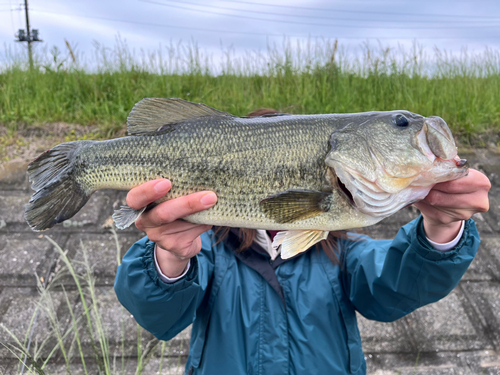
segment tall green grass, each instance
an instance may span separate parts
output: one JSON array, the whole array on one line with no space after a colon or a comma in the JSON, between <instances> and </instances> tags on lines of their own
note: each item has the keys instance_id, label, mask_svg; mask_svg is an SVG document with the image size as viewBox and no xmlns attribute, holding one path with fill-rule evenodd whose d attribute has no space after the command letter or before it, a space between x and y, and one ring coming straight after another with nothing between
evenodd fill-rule
<instances>
[{"instance_id":1,"label":"tall green grass","mask_svg":"<svg viewBox=\"0 0 500 375\"><path fill-rule=\"evenodd\" d=\"M48 375L52 373L117 375L134 373L138 375L145 373L153 373L176 375L184 372L184 364L182 360L182 352L172 346L172 342L161 342L151 336L145 339L144 331L137 323L137 340L135 353L130 353L131 342L127 342L127 334L124 322L131 317L121 305L120 315L113 318L121 323L121 343L115 343L112 349L109 340L110 333L103 318L106 312L99 302L99 288L96 284L91 265L85 248L82 243L83 262L70 260L56 242L49 237L45 237L54 247L58 256L56 271L44 284L38 280L39 297L24 337L17 337L9 328L7 323L0 326L11 337L10 344L1 343L18 361L16 374L29 374ZM35 328L48 322L48 327L43 327L47 332L41 341L34 341L33 334ZM112 231L115 237L118 264L121 264L120 248L116 233ZM73 290L66 290L65 285ZM81 268L84 272L77 272ZM184 343L180 342L181 348Z\"/></svg>"},{"instance_id":2,"label":"tall green grass","mask_svg":"<svg viewBox=\"0 0 500 375\"><path fill-rule=\"evenodd\" d=\"M128 113L135 103L145 97L176 97L203 103L236 115L243 115L259 107L270 107L294 114L333 113L345 113L378 110L406 109L426 116L437 115L445 119L454 132L466 134L488 130L500 130L500 50L487 49L473 54L464 49L459 55L437 50L429 52L415 44L412 48L389 48L365 44L355 51L350 51L334 42L324 41L312 41L302 44L294 44L285 40L282 45L270 45L265 52L248 52L241 56L230 50L224 51L223 57L216 59L205 53L194 43L170 45L148 53L134 53L120 40L112 50L97 44L93 55L86 57L72 51L42 50L35 56L36 68L29 72L25 56L18 51L6 49L0 72L0 122L15 131L18 125L59 121L83 124L97 124L103 137L111 136L124 126Z\"/></svg>"}]
</instances>

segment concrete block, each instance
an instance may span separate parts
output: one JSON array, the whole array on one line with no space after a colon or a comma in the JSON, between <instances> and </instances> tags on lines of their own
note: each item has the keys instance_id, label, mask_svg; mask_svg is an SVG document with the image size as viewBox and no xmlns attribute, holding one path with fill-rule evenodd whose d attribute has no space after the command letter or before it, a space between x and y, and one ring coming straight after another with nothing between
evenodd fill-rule
<instances>
[{"instance_id":1,"label":"concrete block","mask_svg":"<svg viewBox=\"0 0 500 375\"><path fill-rule=\"evenodd\" d=\"M366 352L382 353L385 352L413 352L415 349L411 343L411 339L407 333L402 320L390 323L385 323L369 320L357 313L358 326L361 334L363 349Z\"/></svg>"},{"instance_id":2,"label":"concrete block","mask_svg":"<svg viewBox=\"0 0 500 375\"><path fill-rule=\"evenodd\" d=\"M138 373L139 362L137 357L124 357L122 362L122 357L112 357L109 366L109 374L122 374L131 375L139 373L143 375L158 375L161 367L161 375L183 375L184 373L187 356L175 357L171 358L166 356L163 359L154 357L150 358L147 362L141 364L142 370ZM68 373L65 364L49 362L46 368L48 374L55 375L67 375ZM96 374L101 373L98 366L93 358L89 357L85 359L87 374ZM69 364L69 373L72 375L84 375L85 373L80 359L79 362Z\"/></svg>"},{"instance_id":3,"label":"concrete block","mask_svg":"<svg viewBox=\"0 0 500 375\"><path fill-rule=\"evenodd\" d=\"M498 237L493 237L483 238L481 244L479 251L484 251L486 254L489 261L495 264L496 267L491 269L495 269L497 273L494 275L496 280L500 280L500 265L500 237L496 236Z\"/></svg>"},{"instance_id":4,"label":"concrete block","mask_svg":"<svg viewBox=\"0 0 500 375\"><path fill-rule=\"evenodd\" d=\"M491 375L500 373L499 353L491 350L482 350L480 351L448 352L418 352L411 354L367 354L367 374L374 375L445 375L452 374L475 375L482 374Z\"/></svg>"},{"instance_id":5,"label":"concrete block","mask_svg":"<svg viewBox=\"0 0 500 375\"><path fill-rule=\"evenodd\" d=\"M184 366L189 350L190 327L182 332L175 338L166 343L162 353L162 344L149 333L138 326L134 319L118 301L112 287L96 287L97 309L92 304L89 292L85 291L87 306L91 309L92 325L94 341L99 355L104 355L99 340L99 330L107 340L108 355L111 361L115 361L121 367L121 357L125 358L125 363L138 355L138 334L140 334L141 348L142 353L153 350L152 359L159 360L163 355L164 359L163 368L176 367L178 363ZM30 330L29 323L36 313L36 307L40 302L40 298L36 290L32 288L5 288L0 294L0 324L8 328L22 343ZM79 320L79 334L84 355L90 358L94 355L87 323L87 318L83 315L84 309L78 293L74 290L67 291L68 299L72 305L74 314ZM40 309L34 327L31 349L33 350L47 338L51 338L42 353L42 357L46 357L56 344L51 323L44 309ZM58 318L59 328L62 335L72 329L72 321L63 292L59 289L52 289L50 293L51 299ZM14 344L15 340L4 330L0 328L0 342L6 344ZM2 346L0 350L0 358L15 359L15 356ZM73 363L81 361L79 352L75 347L71 354L71 359ZM70 332L64 349L70 354L69 349L75 333ZM61 357L56 364L61 364ZM59 367L55 366L57 374ZM65 366L60 367L64 370Z\"/></svg>"},{"instance_id":6,"label":"concrete block","mask_svg":"<svg viewBox=\"0 0 500 375\"><path fill-rule=\"evenodd\" d=\"M73 263L77 272L84 273L84 266L82 263L84 260L84 251L86 252L88 261L91 266L99 284L106 284L113 285L118 265L118 255L121 258L133 244L142 237L134 235L118 235L118 242L120 250L118 254L116 242L114 236L109 232L105 234L76 234L71 235L65 247L68 252L68 256L73 259Z\"/></svg>"},{"instance_id":7,"label":"concrete block","mask_svg":"<svg viewBox=\"0 0 500 375\"><path fill-rule=\"evenodd\" d=\"M477 169L478 169L486 175L489 179L492 185L496 187L500 187L500 158L497 157L496 160L490 160L490 162L486 163L480 163L477 165Z\"/></svg>"},{"instance_id":8,"label":"concrete block","mask_svg":"<svg viewBox=\"0 0 500 375\"><path fill-rule=\"evenodd\" d=\"M10 162L5 162L0 164L0 190L27 190L28 186L27 170L28 162L22 161L12 161Z\"/></svg>"},{"instance_id":9,"label":"concrete block","mask_svg":"<svg viewBox=\"0 0 500 375\"><path fill-rule=\"evenodd\" d=\"M396 213L383 220L383 223L388 224L393 224L391 223L397 224L401 226L413 220L419 216L420 212L416 207L411 205L402 209Z\"/></svg>"},{"instance_id":10,"label":"concrete block","mask_svg":"<svg viewBox=\"0 0 500 375\"><path fill-rule=\"evenodd\" d=\"M36 313L36 307L39 300L39 293L33 288L5 288L0 296L3 313L0 317L0 324L7 328L22 344L30 330L30 322ZM36 324L34 324L31 347L33 348L40 345L50 334L50 324L48 319L43 313L39 313L37 317ZM8 332L0 327L0 342L7 344L17 345L15 341ZM4 347L0 345L0 358L16 358L13 354ZM57 309L61 301L55 298L54 303Z\"/></svg>"},{"instance_id":11,"label":"concrete block","mask_svg":"<svg viewBox=\"0 0 500 375\"><path fill-rule=\"evenodd\" d=\"M489 195L490 207L488 212L484 213L481 213L481 215L485 220L487 224L491 227L493 234L500 234L500 187L494 187L490 190Z\"/></svg>"},{"instance_id":12,"label":"concrete block","mask_svg":"<svg viewBox=\"0 0 500 375\"><path fill-rule=\"evenodd\" d=\"M15 359L7 358L0 358L0 374L7 375L18 375L20 370L20 368L18 368L19 360Z\"/></svg>"},{"instance_id":13,"label":"concrete block","mask_svg":"<svg viewBox=\"0 0 500 375\"><path fill-rule=\"evenodd\" d=\"M462 280L473 281L477 281L496 280L500 279L500 238L483 238L477 254L465 274Z\"/></svg>"},{"instance_id":14,"label":"concrete block","mask_svg":"<svg viewBox=\"0 0 500 375\"><path fill-rule=\"evenodd\" d=\"M56 258L53 247L42 235L27 232L25 233L18 233L0 234L0 286L36 286L36 277L42 278L46 277ZM57 243L61 237L56 235L54 239Z\"/></svg>"},{"instance_id":15,"label":"concrete block","mask_svg":"<svg viewBox=\"0 0 500 375\"><path fill-rule=\"evenodd\" d=\"M22 195L0 195L0 220L2 220L6 223L6 227L9 228L10 225L15 224L21 224L26 225L26 229L30 229L29 228L25 221L24 216L24 209L25 205L29 202L31 195L24 194Z\"/></svg>"},{"instance_id":16,"label":"concrete block","mask_svg":"<svg viewBox=\"0 0 500 375\"><path fill-rule=\"evenodd\" d=\"M408 206L378 223L372 226L364 228L361 228L361 231L366 234L375 239L390 239L394 238L401 227L418 217L420 213L416 207L412 206Z\"/></svg>"},{"instance_id":17,"label":"concrete block","mask_svg":"<svg viewBox=\"0 0 500 375\"><path fill-rule=\"evenodd\" d=\"M51 229L46 233L53 233L56 231L80 231L88 229L89 226L95 226L98 230L102 230L100 221L102 212L108 207L112 213L110 197L103 192L96 192L89 200L89 202L83 207L81 211L72 218L62 223L58 224ZM0 220L4 221L6 225L6 229L12 228L15 224L17 229L20 225L23 230L31 230L25 221L24 216L25 206L29 201L32 195L33 191L28 192L30 193L19 195L0 195Z\"/></svg>"},{"instance_id":18,"label":"concrete block","mask_svg":"<svg viewBox=\"0 0 500 375\"><path fill-rule=\"evenodd\" d=\"M158 357L161 353L161 345L150 333L139 327L134 318L119 302L112 287L96 287L98 312L100 319L103 332L108 341L109 353L114 356L121 357L121 356L132 357L137 356L138 346L138 333L141 338L142 351L149 347L152 348L154 344L158 344L153 355ZM184 331L175 338L169 341L167 348L167 354L172 357L186 356L189 352L189 331ZM91 340L86 328L82 329L81 334L83 345L83 350L85 355L92 356ZM94 323L94 340L98 340L97 325ZM76 306L81 312L81 303Z\"/></svg>"},{"instance_id":19,"label":"concrete block","mask_svg":"<svg viewBox=\"0 0 500 375\"><path fill-rule=\"evenodd\" d=\"M462 284L462 287L466 293L476 313L476 319L481 325L483 329L483 335L491 340L498 349L500 346L500 282L471 282Z\"/></svg>"},{"instance_id":20,"label":"concrete block","mask_svg":"<svg viewBox=\"0 0 500 375\"><path fill-rule=\"evenodd\" d=\"M97 229L100 230L104 220L105 211L111 211L111 200L109 191L98 191L92 195L84 207L73 217L67 220L62 223L58 224L53 228L58 228L58 230L74 231L83 232L89 230L89 226L93 230Z\"/></svg>"},{"instance_id":21,"label":"concrete block","mask_svg":"<svg viewBox=\"0 0 500 375\"><path fill-rule=\"evenodd\" d=\"M473 219L476 225L478 231L481 237L483 237L486 235L492 235L496 234L496 231L491 227L490 222L492 220L487 220L487 219L484 213L478 213L474 215L473 215L472 219Z\"/></svg>"},{"instance_id":22,"label":"concrete block","mask_svg":"<svg viewBox=\"0 0 500 375\"><path fill-rule=\"evenodd\" d=\"M445 298L435 303L422 307L406 317L410 332L415 341L418 350L434 352L435 351L452 351L482 349L487 348L492 350L492 346L488 339L483 336L481 331L478 331L467 314L462 304L468 302L460 292L456 289Z\"/></svg>"}]
</instances>

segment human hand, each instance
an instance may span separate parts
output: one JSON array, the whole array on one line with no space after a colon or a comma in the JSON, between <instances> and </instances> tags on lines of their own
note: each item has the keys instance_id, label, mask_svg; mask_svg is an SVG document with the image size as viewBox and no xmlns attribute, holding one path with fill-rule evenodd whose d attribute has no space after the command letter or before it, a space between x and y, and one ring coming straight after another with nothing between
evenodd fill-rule
<instances>
[{"instance_id":1,"label":"human hand","mask_svg":"<svg viewBox=\"0 0 500 375\"><path fill-rule=\"evenodd\" d=\"M477 213L488 211L489 207L488 192L491 188L491 184L489 180L485 175L478 171L470 168L467 176L454 180L436 184L431 190L425 199L414 204L422 213L424 220L423 224L426 235L430 240L439 243L445 243L454 239L457 235L460 229L462 220L467 220Z\"/></svg>"},{"instance_id":2,"label":"human hand","mask_svg":"<svg viewBox=\"0 0 500 375\"><path fill-rule=\"evenodd\" d=\"M172 278L182 274L190 259L201 251L201 242L200 235L211 228L211 225L201 225L189 223L178 219L204 210L213 206L218 199L214 192L202 191L167 201L160 204L149 211L142 214L135 224L138 229L145 232L150 240L157 244L157 261L163 274ZM139 209L166 195L171 187L170 180L159 179L147 182L130 190L127 196L127 203L130 208Z\"/></svg>"}]
</instances>

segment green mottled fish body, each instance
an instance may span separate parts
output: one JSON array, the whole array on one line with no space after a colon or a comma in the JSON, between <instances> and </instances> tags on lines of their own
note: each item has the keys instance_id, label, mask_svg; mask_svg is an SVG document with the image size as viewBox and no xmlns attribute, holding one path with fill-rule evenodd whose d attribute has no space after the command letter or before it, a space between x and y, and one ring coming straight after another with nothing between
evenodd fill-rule
<instances>
[{"instance_id":1,"label":"green mottled fish body","mask_svg":"<svg viewBox=\"0 0 500 375\"><path fill-rule=\"evenodd\" d=\"M318 115L290 115L282 114L249 118L239 118L203 105L176 99L149 98L137 103L128 118L128 137L105 141L80 141L61 144L41 155L28 166L28 173L35 193L25 208L25 218L34 231L45 230L75 215L85 204L93 192L106 188L128 190L152 179L167 178L172 182L172 190L156 203L202 190L213 190L218 196L217 204L210 209L184 218L190 222L213 225L287 231L278 241L282 248L282 257L290 257L324 238L329 231L367 226L376 223L407 205L424 198L435 183L458 178L467 174L465 160L459 159L453 137L445 122L438 117L425 117L405 111ZM146 208L135 210L125 206L113 216L118 228L124 228L132 224Z\"/></svg>"},{"instance_id":2,"label":"green mottled fish body","mask_svg":"<svg viewBox=\"0 0 500 375\"><path fill-rule=\"evenodd\" d=\"M258 118L201 119L176 126L175 131L153 136L137 136L99 142L89 142L79 154L81 161L77 179L92 191L109 188L128 190L147 181L158 178L169 178L172 182L172 189L162 201L182 196L196 191L211 190L217 193L218 203L214 208L189 216L187 220L194 223L207 223L215 225L273 230L292 229L336 230L370 225L379 220L369 216L359 214L340 190L333 190L325 177L327 170L325 160L329 147L329 139L334 130L345 122L345 116L323 115L314 116L285 116ZM278 223L263 212L259 202L268 197L290 189L331 192L334 203L331 210L309 219L288 223Z\"/></svg>"}]
</instances>

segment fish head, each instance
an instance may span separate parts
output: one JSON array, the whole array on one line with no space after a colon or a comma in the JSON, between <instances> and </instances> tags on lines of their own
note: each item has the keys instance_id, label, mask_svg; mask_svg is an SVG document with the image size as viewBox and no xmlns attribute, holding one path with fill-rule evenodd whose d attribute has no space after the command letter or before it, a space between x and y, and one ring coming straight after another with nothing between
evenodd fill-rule
<instances>
[{"instance_id":1,"label":"fish head","mask_svg":"<svg viewBox=\"0 0 500 375\"><path fill-rule=\"evenodd\" d=\"M457 154L457 148L451 132L445 121L439 117L426 117L406 111L393 111L389 112L373 112L360 114L345 126L335 131L330 138L330 149L325 161L330 170L330 175L335 174L337 178L337 188L343 191L358 211L376 217L386 217L408 205L424 198L436 183L456 179L467 175L468 171L466 161L459 158Z\"/></svg>"}]
</instances>

